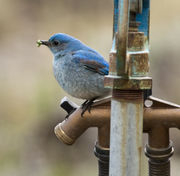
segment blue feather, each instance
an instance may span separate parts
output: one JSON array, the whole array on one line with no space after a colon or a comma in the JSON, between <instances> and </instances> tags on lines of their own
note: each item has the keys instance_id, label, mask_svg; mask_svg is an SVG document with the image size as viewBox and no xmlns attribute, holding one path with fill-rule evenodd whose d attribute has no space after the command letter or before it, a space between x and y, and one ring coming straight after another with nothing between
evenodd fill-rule
<instances>
[{"instance_id":1,"label":"blue feather","mask_svg":"<svg viewBox=\"0 0 180 176\"><path fill-rule=\"evenodd\" d=\"M96 72L103 75L108 75L109 71L109 65L107 61L105 61L103 57L95 51L93 50L79 50L75 52L73 52L73 60L76 62L80 63L85 66L85 68L94 72Z\"/></svg>"}]
</instances>

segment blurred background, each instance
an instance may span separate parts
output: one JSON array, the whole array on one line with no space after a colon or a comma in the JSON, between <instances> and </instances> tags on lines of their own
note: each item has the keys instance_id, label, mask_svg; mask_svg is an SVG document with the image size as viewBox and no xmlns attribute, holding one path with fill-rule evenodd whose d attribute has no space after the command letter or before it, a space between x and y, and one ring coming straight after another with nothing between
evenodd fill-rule
<instances>
[{"instance_id":1,"label":"blurred background","mask_svg":"<svg viewBox=\"0 0 180 176\"><path fill-rule=\"evenodd\" d=\"M112 28L113 0L54 0L5 0L0 0L0 70L0 158L0 175L3 176L65 176L75 176L84 175L88 176L97 175L97 161L93 153L93 149L96 138L96 129L90 129L81 137L77 141L73 146L67 146L57 140L53 132L54 126L65 118L65 114L59 107L60 100L66 95L54 79L52 71L52 56L49 50L44 47L37 48L35 42L39 39L47 39L53 34L59 32L67 33L79 39L102 54L108 61L108 56L111 46ZM153 94L154 96L180 104L180 96L179 92L180 82L179 56L180 30L179 0L159 0L151 2L151 30L150 34L151 50L150 56L151 64L151 75L153 78ZM174 142L175 148L175 153L172 159L172 175L177 176L180 174L177 172L180 153L180 135L178 130L171 130L171 138Z\"/></svg>"}]
</instances>

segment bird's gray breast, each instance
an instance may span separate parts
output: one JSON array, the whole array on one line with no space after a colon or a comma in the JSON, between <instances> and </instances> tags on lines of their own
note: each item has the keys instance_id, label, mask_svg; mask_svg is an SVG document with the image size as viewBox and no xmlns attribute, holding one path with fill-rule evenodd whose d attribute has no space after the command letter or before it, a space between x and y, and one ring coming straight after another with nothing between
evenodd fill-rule
<instances>
[{"instance_id":1,"label":"bird's gray breast","mask_svg":"<svg viewBox=\"0 0 180 176\"><path fill-rule=\"evenodd\" d=\"M94 72L88 70L82 65L77 62L72 61L72 56L67 54L67 55L59 57L58 59L54 57L53 66L54 76L62 88L69 94L77 98L85 99L89 99L97 97L101 97L107 95L109 91L106 89L104 89L104 76Z\"/></svg>"}]
</instances>

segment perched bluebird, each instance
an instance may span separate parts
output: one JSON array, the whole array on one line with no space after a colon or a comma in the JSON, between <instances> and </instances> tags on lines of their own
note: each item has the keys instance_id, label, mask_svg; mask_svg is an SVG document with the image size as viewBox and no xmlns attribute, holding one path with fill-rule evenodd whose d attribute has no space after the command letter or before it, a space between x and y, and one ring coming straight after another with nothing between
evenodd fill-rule
<instances>
[{"instance_id":1,"label":"perched bluebird","mask_svg":"<svg viewBox=\"0 0 180 176\"><path fill-rule=\"evenodd\" d=\"M54 56L53 63L53 67L54 75L56 79L60 85L66 92L72 96L80 99L84 99L89 100L82 105L86 106L85 110L87 109L87 105L91 105L95 99L104 97L108 95L110 91L104 87L104 75L107 75L109 71L109 65L100 54L83 43L79 40L73 37L66 34L61 33L57 33L52 36L48 41L43 41L41 40L36 43L39 45L46 45L50 49Z\"/></svg>"}]
</instances>

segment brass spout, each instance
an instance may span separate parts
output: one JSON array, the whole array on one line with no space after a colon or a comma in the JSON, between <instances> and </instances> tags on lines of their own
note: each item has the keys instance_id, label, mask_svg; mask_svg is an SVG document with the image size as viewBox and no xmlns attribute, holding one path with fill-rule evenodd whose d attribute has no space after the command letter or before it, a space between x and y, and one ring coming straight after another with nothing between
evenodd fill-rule
<instances>
[{"instance_id":1,"label":"brass spout","mask_svg":"<svg viewBox=\"0 0 180 176\"><path fill-rule=\"evenodd\" d=\"M103 103L102 100L100 105L99 102L93 104L92 108L91 108L90 112L86 111L83 115L83 118L81 115L82 111L82 107L77 108L69 117L55 127L55 132L56 136L66 144L70 145L74 143L79 136L85 132L88 128L93 127L97 127L98 129L98 145L102 147L103 148L109 148L110 124L110 100L107 104L106 101L108 100L103 100Z\"/></svg>"}]
</instances>

